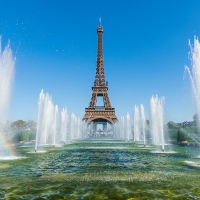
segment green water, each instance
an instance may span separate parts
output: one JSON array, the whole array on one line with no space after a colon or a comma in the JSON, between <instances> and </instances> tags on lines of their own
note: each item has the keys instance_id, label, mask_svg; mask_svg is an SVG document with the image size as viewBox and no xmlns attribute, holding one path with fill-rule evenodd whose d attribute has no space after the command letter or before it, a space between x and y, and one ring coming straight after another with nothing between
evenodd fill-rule
<instances>
[{"instance_id":1,"label":"green water","mask_svg":"<svg viewBox=\"0 0 200 200\"><path fill-rule=\"evenodd\" d=\"M89 199L93 200L98 199L159 199L200 199L200 167L193 164L200 164L200 158L196 157L200 155L200 149L191 147L167 146L168 151L176 151L177 153L168 154L152 153L155 149L149 148L141 148L142 146L126 143L119 141L103 140L105 141L89 140L65 145L61 147L45 147L46 153L30 153L35 147L16 147L15 151L21 159L5 161L0 160L0 199ZM195 162L191 165L190 161Z\"/></svg>"}]
</instances>

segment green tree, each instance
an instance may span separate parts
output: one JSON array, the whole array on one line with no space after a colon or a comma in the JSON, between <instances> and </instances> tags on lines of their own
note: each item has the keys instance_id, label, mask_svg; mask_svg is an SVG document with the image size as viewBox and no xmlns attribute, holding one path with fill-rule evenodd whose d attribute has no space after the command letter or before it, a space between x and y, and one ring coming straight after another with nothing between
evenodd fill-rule
<instances>
[{"instance_id":1,"label":"green tree","mask_svg":"<svg viewBox=\"0 0 200 200\"><path fill-rule=\"evenodd\" d=\"M22 120L18 120L12 123L13 126L21 127L26 125L26 122Z\"/></svg>"},{"instance_id":2,"label":"green tree","mask_svg":"<svg viewBox=\"0 0 200 200\"><path fill-rule=\"evenodd\" d=\"M187 141L185 140L187 140L185 135L180 129L179 127L177 134L177 142Z\"/></svg>"},{"instance_id":3,"label":"green tree","mask_svg":"<svg viewBox=\"0 0 200 200\"><path fill-rule=\"evenodd\" d=\"M167 123L168 127L168 128L172 129L176 129L177 127L176 123L172 121L170 121Z\"/></svg>"},{"instance_id":4,"label":"green tree","mask_svg":"<svg viewBox=\"0 0 200 200\"><path fill-rule=\"evenodd\" d=\"M29 141L30 131L26 130L25 130L21 132L20 135L20 141Z\"/></svg>"}]
</instances>

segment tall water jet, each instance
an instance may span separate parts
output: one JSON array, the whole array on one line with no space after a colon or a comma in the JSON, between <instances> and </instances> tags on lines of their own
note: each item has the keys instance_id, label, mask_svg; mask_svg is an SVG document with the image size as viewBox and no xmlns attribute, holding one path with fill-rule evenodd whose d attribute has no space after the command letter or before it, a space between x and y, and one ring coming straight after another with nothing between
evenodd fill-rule
<instances>
[{"instance_id":1,"label":"tall water jet","mask_svg":"<svg viewBox=\"0 0 200 200\"><path fill-rule=\"evenodd\" d=\"M58 107L56 104L54 111L54 117L53 132L53 145L56 146L57 133L58 119Z\"/></svg>"},{"instance_id":2,"label":"tall water jet","mask_svg":"<svg viewBox=\"0 0 200 200\"><path fill-rule=\"evenodd\" d=\"M130 117L129 113L127 113L126 118L126 138L128 142L129 142L129 141L131 138L131 124Z\"/></svg>"},{"instance_id":3,"label":"tall water jet","mask_svg":"<svg viewBox=\"0 0 200 200\"><path fill-rule=\"evenodd\" d=\"M120 131L120 127L121 121L122 120L118 121L113 125L114 131L114 135L112 135L116 138L120 139L121 138Z\"/></svg>"},{"instance_id":4,"label":"tall water jet","mask_svg":"<svg viewBox=\"0 0 200 200\"><path fill-rule=\"evenodd\" d=\"M189 42L190 50L189 57L190 55L191 67L191 72L189 68L190 67L185 66L185 70L188 71L192 86L193 92L195 98L197 113L198 126L200 127L200 43L197 37L194 37L194 46L191 45L190 40Z\"/></svg>"},{"instance_id":5,"label":"tall water jet","mask_svg":"<svg viewBox=\"0 0 200 200\"><path fill-rule=\"evenodd\" d=\"M84 120L82 123L82 130L83 138L85 138L87 134L87 124Z\"/></svg>"},{"instance_id":6,"label":"tall water jet","mask_svg":"<svg viewBox=\"0 0 200 200\"><path fill-rule=\"evenodd\" d=\"M53 120L54 122L53 117L54 117L53 112L54 107L52 101L51 96L48 94L47 93L44 100L43 115L43 120L42 118L43 122L43 133L40 135L42 136L41 139L41 144L48 144L50 139L50 136Z\"/></svg>"},{"instance_id":7,"label":"tall water jet","mask_svg":"<svg viewBox=\"0 0 200 200\"><path fill-rule=\"evenodd\" d=\"M38 105L38 110L37 125L36 137L35 148L35 152L37 151L38 147L39 134L41 126L42 113L42 109L44 97L44 93L43 90L42 90L39 96Z\"/></svg>"},{"instance_id":8,"label":"tall water jet","mask_svg":"<svg viewBox=\"0 0 200 200\"><path fill-rule=\"evenodd\" d=\"M140 116L140 121L142 136L143 136L144 146L146 146L146 133L145 135L146 131L146 119L144 109L144 107L142 103L140 106L141 115Z\"/></svg>"},{"instance_id":9,"label":"tall water jet","mask_svg":"<svg viewBox=\"0 0 200 200\"><path fill-rule=\"evenodd\" d=\"M144 109L144 107L141 103L139 110L139 107L135 105L133 114L134 118L133 117L134 127L134 142L139 141L141 141L141 139L144 143L144 147L146 144L146 138L145 133L146 125L146 121Z\"/></svg>"},{"instance_id":10,"label":"tall water jet","mask_svg":"<svg viewBox=\"0 0 200 200\"><path fill-rule=\"evenodd\" d=\"M134 142L139 141L140 129L140 119L139 110L138 106L135 106L134 109L134 116L133 114L134 118Z\"/></svg>"},{"instance_id":11,"label":"tall water jet","mask_svg":"<svg viewBox=\"0 0 200 200\"><path fill-rule=\"evenodd\" d=\"M70 134L71 140L77 139L76 138L76 117L72 112L70 122Z\"/></svg>"},{"instance_id":12,"label":"tall water jet","mask_svg":"<svg viewBox=\"0 0 200 200\"><path fill-rule=\"evenodd\" d=\"M152 143L155 145L162 145L162 151L164 151L164 116L164 112L163 108L164 98L159 99L157 95L155 97L153 96L151 97L150 102L150 130L152 137Z\"/></svg>"},{"instance_id":13,"label":"tall water jet","mask_svg":"<svg viewBox=\"0 0 200 200\"><path fill-rule=\"evenodd\" d=\"M77 136L78 134L77 138L80 139L82 138L82 130L83 132L82 127L82 123L80 118L77 118Z\"/></svg>"},{"instance_id":14,"label":"tall water jet","mask_svg":"<svg viewBox=\"0 0 200 200\"><path fill-rule=\"evenodd\" d=\"M75 116L74 121L74 131L73 129L74 134L72 135L74 135L74 139L77 139L78 137L78 121L77 116Z\"/></svg>"},{"instance_id":15,"label":"tall water jet","mask_svg":"<svg viewBox=\"0 0 200 200\"><path fill-rule=\"evenodd\" d=\"M10 41L5 48L2 53L1 44L1 35L0 38L0 121L4 121L7 114L8 107L9 105L11 92L11 88L14 76L14 71L15 59L13 56L12 51L10 45Z\"/></svg>"},{"instance_id":16,"label":"tall water jet","mask_svg":"<svg viewBox=\"0 0 200 200\"><path fill-rule=\"evenodd\" d=\"M54 107L51 96L48 93L44 94L43 90L42 90L39 96L38 107L38 112L37 131L36 136L35 151L37 151L37 147L39 143L41 145L52 144L56 145L55 144L57 129L56 125L57 123L57 117L58 107L56 106Z\"/></svg>"},{"instance_id":17,"label":"tall water jet","mask_svg":"<svg viewBox=\"0 0 200 200\"><path fill-rule=\"evenodd\" d=\"M120 126L119 124L120 130L120 137L121 139L125 139L126 138L125 133L125 123L124 116L122 116L120 120Z\"/></svg>"},{"instance_id":18,"label":"tall water jet","mask_svg":"<svg viewBox=\"0 0 200 200\"><path fill-rule=\"evenodd\" d=\"M67 132L68 130L67 131L68 126L67 128L68 120L67 109L65 108L63 108L61 112L61 135L60 140L64 142L66 142L67 138ZM71 138L68 139L71 140Z\"/></svg>"},{"instance_id":19,"label":"tall water jet","mask_svg":"<svg viewBox=\"0 0 200 200\"><path fill-rule=\"evenodd\" d=\"M1 41L1 35L0 37L0 122L2 123L6 118L10 100L11 90L12 83L14 76L14 71L15 59L13 56L13 54L10 46L10 42L8 42L8 43L3 51L2 52ZM10 151L6 150L8 149L7 145L5 145L7 142L7 138L1 125L0 126L0 157L11 156Z\"/></svg>"}]
</instances>

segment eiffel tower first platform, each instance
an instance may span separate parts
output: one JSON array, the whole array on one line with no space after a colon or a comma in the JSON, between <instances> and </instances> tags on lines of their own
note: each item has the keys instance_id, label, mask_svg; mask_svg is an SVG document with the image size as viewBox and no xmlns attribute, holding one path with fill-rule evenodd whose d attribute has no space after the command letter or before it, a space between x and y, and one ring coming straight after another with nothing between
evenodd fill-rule
<instances>
[{"instance_id":1,"label":"eiffel tower first platform","mask_svg":"<svg viewBox=\"0 0 200 200\"><path fill-rule=\"evenodd\" d=\"M101 21L99 21L99 25L97 29L98 39L97 55L96 68L96 73L95 78L94 85L92 88L92 95L88 108L85 108L85 113L83 119L88 125L88 128L90 125L90 129L88 133L89 136L111 136L113 135L113 127L112 125L117 121L118 121L116 116L115 113L115 108L112 107L109 99L108 92L108 85L105 79L104 68L103 51L102 40L103 28L101 25ZM98 106L96 105L98 96L99 97L103 97L103 106ZM107 123L111 125L112 129L112 130L108 130L107 127ZM102 129L98 129L99 124L102 125Z\"/></svg>"}]
</instances>

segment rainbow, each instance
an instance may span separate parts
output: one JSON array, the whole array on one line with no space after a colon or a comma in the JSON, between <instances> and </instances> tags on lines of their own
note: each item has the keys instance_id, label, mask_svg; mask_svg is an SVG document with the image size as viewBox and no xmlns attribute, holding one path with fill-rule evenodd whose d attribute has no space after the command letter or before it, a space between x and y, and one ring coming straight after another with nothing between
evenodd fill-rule
<instances>
[{"instance_id":1,"label":"rainbow","mask_svg":"<svg viewBox=\"0 0 200 200\"><path fill-rule=\"evenodd\" d=\"M15 157L17 156L15 152L12 147L12 144L5 138L4 133L3 135L0 131L0 161L1 159L1 158L6 157Z\"/></svg>"}]
</instances>

